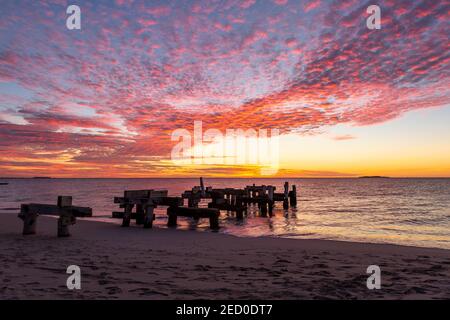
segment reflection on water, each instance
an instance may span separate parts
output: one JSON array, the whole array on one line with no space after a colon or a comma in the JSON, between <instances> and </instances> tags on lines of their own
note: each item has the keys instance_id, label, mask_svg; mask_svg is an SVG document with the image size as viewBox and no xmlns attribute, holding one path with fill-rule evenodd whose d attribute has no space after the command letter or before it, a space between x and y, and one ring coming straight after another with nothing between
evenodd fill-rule
<instances>
[{"instance_id":1,"label":"reflection on water","mask_svg":"<svg viewBox=\"0 0 450 320\"><path fill-rule=\"evenodd\" d=\"M237 222L231 213L222 212L221 218L222 232L240 236L274 236L294 238L328 239L373 242L384 242L433 247L450 248L450 179L287 179L290 184L296 184L298 192L298 207L284 211L280 205L276 207L272 218L260 218L256 207L252 207L247 218ZM170 195L179 195L184 191L199 183L197 179L56 179L46 180L26 179L6 180L10 185L0 186L0 212L17 209L23 202L56 203L57 195L73 195L75 205L92 207L97 218L111 222L111 211L120 211L113 201L113 197L122 195L124 189L168 189ZM285 179L206 179L206 185L218 188L229 187L241 188L250 184L275 185L280 193ZM209 221L203 218L198 224L187 218L179 218L180 228L208 231ZM157 208L155 226L164 227L167 221L164 208Z\"/></svg>"}]
</instances>

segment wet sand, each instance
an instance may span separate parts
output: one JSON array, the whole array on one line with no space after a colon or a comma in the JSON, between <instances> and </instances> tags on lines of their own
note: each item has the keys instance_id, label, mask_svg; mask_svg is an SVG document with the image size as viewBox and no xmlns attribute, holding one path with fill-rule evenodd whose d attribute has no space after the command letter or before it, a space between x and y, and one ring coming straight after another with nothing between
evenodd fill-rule
<instances>
[{"instance_id":1,"label":"wet sand","mask_svg":"<svg viewBox=\"0 0 450 320\"><path fill-rule=\"evenodd\" d=\"M211 232L201 232L154 228L150 230L139 227L122 228L113 224L80 220L71 228L72 238L56 238L56 219L40 216L38 222L38 235L21 236L22 222L15 213L2 213L0 227L0 299L7 299L450 299L450 250L421 248L381 244L371 244L318 240L300 240L269 238L242 238ZM81 290L68 290L66 286L67 277L66 270L69 265L78 265L81 269ZM369 265L378 265L381 269L381 290L369 290L366 285L367 276L366 270Z\"/></svg>"}]
</instances>

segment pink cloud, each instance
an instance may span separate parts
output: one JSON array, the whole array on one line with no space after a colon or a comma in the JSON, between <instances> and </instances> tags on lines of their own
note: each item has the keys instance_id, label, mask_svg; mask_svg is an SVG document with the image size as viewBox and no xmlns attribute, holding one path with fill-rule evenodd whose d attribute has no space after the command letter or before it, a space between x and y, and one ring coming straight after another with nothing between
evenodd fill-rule
<instances>
[{"instance_id":1,"label":"pink cloud","mask_svg":"<svg viewBox=\"0 0 450 320\"><path fill-rule=\"evenodd\" d=\"M285 5L287 4L289 0L273 0L274 3L278 5Z\"/></svg>"},{"instance_id":2,"label":"pink cloud","mask_svg":"<svg viewBox=\"0 0 450 320\"><path fill-rule=\"evenodd\" d=\"M340 141L351 140L356 139L356 137L351 135L337 135L339 136L335 136L331 139L338 141Z\"/></svg>"},{"instance_id":3,"label":"pink cloud","mask_svg":"<svg viewBox=\"0 0 450 320\"><path fill-rule=\"evenodd\" d=\"M309 2L305 3L304 7L304 11L307 12L308 12L319 7L321 4L320 0L310 0Z\"/></svg>"},{"instance_id":4,"label":"pink cloud","mask_svg":"<svg viewBox=\"0 0 450 320\"><path fill-rule=\"evenodd\" d=\"M134 164L137 160L150 155L166 160L171 150L170 132L177 128L192 128L193 119L203 120L205 128L279 128L284 132L312 134L324 127L342 124L362 126L380 123L394 119L411 110L449 106L448 34L445 22L446 6L437 0L431 5L420 4L411 9L401 3L392 3L392 20L383 20L383 27L390 32L373 32L365 28L355 1L324 2L310 1L304 5L309 14L281 7L264 11L264 2L198 2L185 10L174 5L155 7L132 1L122 1L128 10L104 9L104 15L94 15L89 6L82 11L89 15L89 31L78 35L57 28L56 22L44 16L35 17L33 10L25 9L18 14L11 11L14 4L5 7L0 14L2 23L12 32L0 49L0 80L17 84L19 91L0 95L0 102L7 107L0 122L0 150L41 163L46 159L35 159L39 151L51 152L56 156L70 150L72 165L106 167L110 164L131 168L140 172L145 169ZM344 135L332 138L344 141L353 137ZM396 22L395 12L400 12L401 24ZM41 23L47 27L35 29Z\"/></svg>"},{"instance_id":5,"label":"pink cloud","mask_svg":"<svg viewBox=\"0 0 450 320\"><path fill-rule=\"evenodd\" d=\"M257 0L243 0L242 2L241 0L240 7L245 9L250 7L254 5L256 1Z\"/></svg>"}]
</instances>

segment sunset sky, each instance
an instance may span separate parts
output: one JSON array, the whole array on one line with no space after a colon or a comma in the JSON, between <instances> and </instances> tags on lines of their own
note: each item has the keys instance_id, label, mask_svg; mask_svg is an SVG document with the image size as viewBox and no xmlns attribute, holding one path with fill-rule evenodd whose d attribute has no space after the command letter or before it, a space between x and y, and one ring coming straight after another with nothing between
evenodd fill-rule
<instances>
[{"instance_id":1,"label":"sunset sky","mask_svg":"<svg viewBox=\"0 0 450 320\"><path fill-rule=\"evenodd\" d=\"M172 131L182 128L193 130L194 121L202 121L204 129L279 129L282 134L279 147L280 167L277 176L306 177L341 177L367 175L450 177L450 5L449 1L273 0L144 1L140 0L42 1L0 0L0 177L50 176L66 177L259 176L259 167L252 165L202 165L180 166L172 162L170 154L176 142L171 141ZM82 15L82 30L66 29L66 7L71 4L80 5ZM369 30L366 26L366 7L378 3L382 11L381 30Z\"/></svg>"}]
</instances>

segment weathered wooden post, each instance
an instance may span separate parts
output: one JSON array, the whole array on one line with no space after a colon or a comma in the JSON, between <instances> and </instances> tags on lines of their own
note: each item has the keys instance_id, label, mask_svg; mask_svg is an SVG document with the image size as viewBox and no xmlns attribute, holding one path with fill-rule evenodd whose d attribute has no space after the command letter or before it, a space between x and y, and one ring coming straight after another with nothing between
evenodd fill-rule
<instances>
[{"instance_id":1,"label":"weathered wooden post","mask_svg":"<svg viewBox=\"0 0 450 320\"><path fill-rule=\"evenodd\" d=\"M266 217L267 215L267 210L268 212L267 207L268 207L267 205L267 201L268 200L264 199L259 200L261 201L261 208L260 206L261 211L261 215L262 217Z\"/></svg>"},{"instance_id":2,"label":"weathered wooden post","mask_svg":"<svg viewBox=\"0 0 450 320\"><path fill-rule=\"evenodd\" d=\"M69 226L74 224L76 223L76 219L70 211L71 210L67 208L63 208L62 207L60 216L58 220L58 237L70 237Z\"/></svg>"},{"instance_id":3,"label":"weathered wooden post","mask_svg":"<svg viewBox=\"0 0 450 320\"><path fill-rule=\"evenodd\" d=\"M260 200L259 198L260 203L261 215L264 217L268 216L267 215L267 206L268 204L266 192L266 187L267 186L263 185L260 194Z\"/></svg>"},{"instance_id":4,"label":"weathered wooden post","mask_svg":"<svg viewBox=\"0 0 450 320\"><path fill-rule=\"evenodd\" d=\"M290 204L292 207L296 207L297 203L297 196L296 185L293 185L292 190L290 193Z\"/></svg>"},{"instance_id":5,"label":"weathered wooden post","mask_svg":"<svg viewBox=\"0 0 450 320\"><path fill-rule=\"evenodd\" d=\"M148 205L146 206L145 207L145 215L143 219L143 227L146 228L152 228L154 217L154 208L156 208L152 205Z\"/></svg>"},{"instance_id":6,"label":"weathered wooden post","mask_svg":"<svg viewBox=\"0 0 450 320\"><path fill-rule=\"evenodd\" d=\"M36 234L36 229L38 213L29 211L29 206L25 204L21 204L21 210L19 214L19 218L23 220L23 235L29 235Z\"/></svg>"},{"instance_id":7,"label":"weathered wooden post","mask_svg":"<svg viewBox=\"0 0 450 320\"><path fill-rule=\"evenodd\" d=\"M287 182L285 182L284 187L284 194L283 205L283 209L285 209L285 210L289 208L288 196L289 192L289 183Z\"/></svg>"},{"instance_id":8,"label":"weathered wooden post","mask_svg":"<svg viewBox=\"0 0 450 320\"><path fill-rule=\"evenodd\" d=\"M58 231L57 233L58 237L66 237L70 236L69 230L69 226L75 224L76 220L75 216L71 212L70 208L72 205L72 196L58 196L57 206L60 212L58 220Z\"/></svg>"},{"instance_id":9,"label":"weathered wooden post","mask_svg":"<svg viewBox=\"0 0 450 320\"><path fill-rule=\"evenodd\" d=\"M127 203L125 204L124 205L124 212L122 224L122 227L129 227L131 219L131 215L133 206L133 204L129 204Z\"/></svg>"},{"instance_id":10,"label":"weathered wooden post","mask_svg":"<svg viewBox=\"0 0 450 320\"><path fill-rule=\"evenodd\" d=\"M144 210L144 206L141 204L136 204L136 225L142 225L144 222L144 214L145 216Z\"/></svg>"},{"instance_id":11,"label":"weathered wooden post","mask_svg":"<svg viewBox=\"0 0 450 320\"><path fill-rule=\"evenodd\" d=\"M241 208L237 208L236 211L236 219L241 220L243 219L243 214L244 210Z\"/></svg>"},{"instance_id":12,"label":"weathered wooden post","mask_svg":"<svg viewBox=\"0 0 450 320\"><path fill-rule=\"evenodd\" d=\"M201 176L200 178L200 182L201 196L204 198L206 195L204 184L203 178Z\"/></svg>"},{"instance_id":13,"label":"weathered wooden post","mask_svg":"<svg viewBox=\"0 0 450 320\"><path fill-rule=\"evenodd\" d=\"M271 216L273 215L274 199L273 201L274 193L274 188L273 186L269 186L268 189L268 203L269 215Z\"/></svg>"},{"instance_id":14,"label":"weathered wooden post","mask_svg":"<svg viewBox=\"0 0 450 320\"><path fill-rule=\"evenodd\" d=\"M248 207L250 203L251 195L251 193L248 187L248 186L244 189L245 191L245 201L242 201L244 206Z\"/></svg>"},{"instance_id":15,"label":"weathered wooden post","mask_svg":"<svg viewBox=\"0 0 450 320\"><path fill-rule=\"evenodd\" d=\"M254 190L255 184L253 184L253 189L251 190L252 194L252 202L251 202L253 206L257 203L253 201L255 200L254 199L257 197L257 193L255 189Z\"/></svg>"},{"instance_id":16,"label":"weathered wooden post","mask_svg":"<svg viewBox=\"0 0 450 320\"><path fill-rule=\"evenodd\" d=\"M177 220L176 207L169 207L167 208L168 222L168 227L176 227L177 225Z\"/></svg>"},{"instance_id":17,"label":"weathered wooden post","mask_svg":"<svg viewBox=\"0 0 450 320\"><path fill-rule=\"evenodd\" d=\"M229 205L231 205L231 197L230 193L226 193L226 203Z\"/></svg>"},{"instance_id":18,"label":"weathered wooden post","mask_svg":"<svg viewBox=\"0 0 450 320\"><path fill-rule=\"evenodd\" d=\"M249 198L248 205L252 207L253 207L254 203L253 200L254 202L255 193L253 189L249 188Z\"/></svg>"},{"instance_id":19,"label":"weathered wooden post","mask_svg":"<svg viewBox=\"0 0 450 320\"><path fill-rule=\"evenodd\" d=\"M210 218L210 228L214 230L218 230L220 228L219 223L219 215L211 215Z\"/></svg>"}]
</instances>

